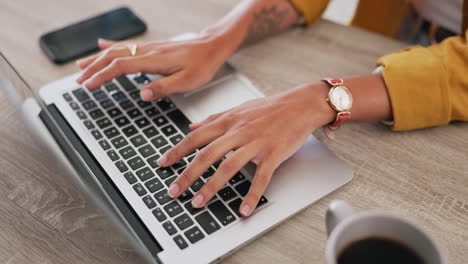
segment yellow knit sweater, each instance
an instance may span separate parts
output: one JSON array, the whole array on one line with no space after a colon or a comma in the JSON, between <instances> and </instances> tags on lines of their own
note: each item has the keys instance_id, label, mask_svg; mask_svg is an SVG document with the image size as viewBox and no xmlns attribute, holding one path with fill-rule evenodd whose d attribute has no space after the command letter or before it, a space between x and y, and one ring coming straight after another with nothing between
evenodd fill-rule
<instances>
[{"instance_id":1,"label":"yellow knit sweater","mask_svg":"<svg viewBox=\"0 0 468 264\"><path fill-rule=\"evenodd\" d=\"M387 87L391 102L394 122L392 129L398 131L415 129L433 126L443 125L455 120L468 121L468 44L465 37L468 33L468 29L463 36L450 37L438 44L429 47L413 46L391 54L386 55L378 59L377 65L382 66L382 73ZM400 24L400 20L405 10L406 0L360 0L355 14L350 24L356 26L362 27L368 30L390 36L394 36ZM330 0L291 0L299 12L303 14L309 24L319 18ZM466 0L463 13L465 32L468 22L468 5Z\"/></svg>"}]
</instances>

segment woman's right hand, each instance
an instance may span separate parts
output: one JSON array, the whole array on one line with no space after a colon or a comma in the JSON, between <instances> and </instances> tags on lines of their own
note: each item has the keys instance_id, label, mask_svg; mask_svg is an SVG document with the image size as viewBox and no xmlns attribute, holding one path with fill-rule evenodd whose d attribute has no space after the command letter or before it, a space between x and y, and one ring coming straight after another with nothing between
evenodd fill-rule
<instances>
[{"instance_id":1,"label":"woman's right hand","mask_svg":"<svg viewBox=\"0 0 468 264\"><path fill-rule=\"evenodd\" d=\"M137 44L136 56L132 56L128 47L132 42L117 42L99 39L98 43L102 51L98 54L77 61L77 64L85 71L76 81L90 89L95 88L110 80L123 74L137 73L139 72L164 75L164 77L147 84L141 91L141 98L147 102L173 93L190 91L210 81L218 69L233 52L225 47L222 38L205 34L194 39L181 41L157 41Z\"/></svg>"}]
</instances>

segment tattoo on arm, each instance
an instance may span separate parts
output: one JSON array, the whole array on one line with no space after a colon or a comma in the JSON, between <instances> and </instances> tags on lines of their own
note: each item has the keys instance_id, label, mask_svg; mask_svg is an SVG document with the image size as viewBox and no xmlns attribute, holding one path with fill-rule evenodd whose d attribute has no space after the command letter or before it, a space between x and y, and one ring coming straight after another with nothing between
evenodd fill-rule
<instances>
[{"instance_id":1,"label":"tattoo on arm","mask_svg":"<svg viewBox=\"0 0 468 264\"><path fill-rule=\"evenodd\" d=\"M258 12L253 14L253 18L251 23L248 29L244 40L242 46L246 46L252 44L261 40L267 37L275 34L281 31L282 29L281 25L288 15L289 10L285 9L280 11L276 5L272 5L272 6L264 8Z\"/></svg>"}]
</instances>

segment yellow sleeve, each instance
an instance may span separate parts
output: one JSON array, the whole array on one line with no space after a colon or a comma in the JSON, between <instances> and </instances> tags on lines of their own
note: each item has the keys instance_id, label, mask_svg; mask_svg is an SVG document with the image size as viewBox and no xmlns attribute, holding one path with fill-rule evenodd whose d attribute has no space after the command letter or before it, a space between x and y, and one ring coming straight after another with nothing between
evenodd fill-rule
<instances>
[{"instance_id":1,"label":"yellow sleeve","mask_svg":"<svg viewBox=\"0 0 468 264\"><path fill-rule=\"evenodd\" d=\"M452 121L468 121L468 45L465 38L458 36L449 38L438 44L426 48L419 46L410 47L395 53L383 56L378 60L377 64L383 67L382 72L384 80L388 90L392 108L394 123L392 129L397 131L414 129L447 124Z\"/></svg>"},{"instance_id":2,"label":"yellow sleeve","mask_svg":"<svg viewBox=\"0 0 468 264\"><path fill-rule=\"evenodd\" d=\"M302 14L305 18L307 22L307 24L311 24L312 23L321 16L327 6L329 2L329 0L290 0L298 12Z\"/></svg>"}]
</instances>

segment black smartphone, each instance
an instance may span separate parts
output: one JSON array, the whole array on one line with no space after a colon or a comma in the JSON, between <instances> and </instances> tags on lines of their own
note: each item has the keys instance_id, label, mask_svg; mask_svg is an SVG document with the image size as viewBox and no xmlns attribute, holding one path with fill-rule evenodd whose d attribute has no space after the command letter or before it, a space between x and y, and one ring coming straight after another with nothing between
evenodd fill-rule
<instances>
[{"instance_id":1,"label":"black smartphone","mask_svg":"<svg viewBox=\"0 0 468 264\"><path fill-rule=\"evenodd\" d=\"M113 40L122 40L142 33L146 31L146 24L139 18L128 8L122 7L72 25L45 34L40 37L40 46L42 49L52 61L58 64L64 63L94 52L98 50L97 39L102 38Z\"/></svg>"}]
</instances>

